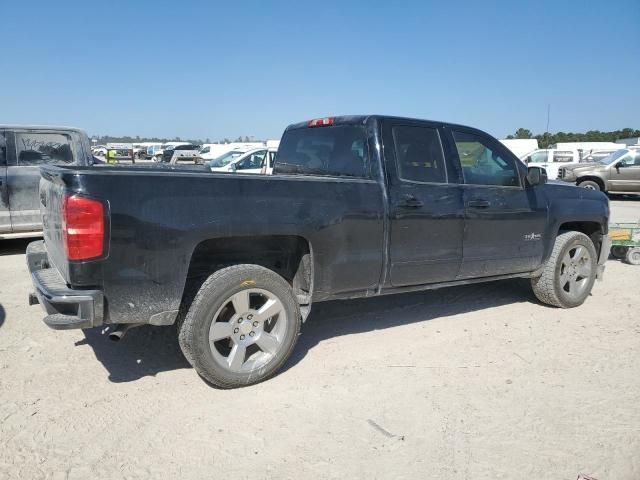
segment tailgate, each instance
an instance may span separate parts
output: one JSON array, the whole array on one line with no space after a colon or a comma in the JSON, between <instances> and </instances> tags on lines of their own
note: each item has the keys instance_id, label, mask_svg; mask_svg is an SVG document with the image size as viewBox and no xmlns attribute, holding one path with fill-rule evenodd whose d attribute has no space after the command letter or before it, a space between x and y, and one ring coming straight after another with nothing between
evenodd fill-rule
<instances>
[{"instance_id":1,"label":"tailgate","mask_svg":"<svg viewBox=\"0 0 640 480\"><path fill-rule=\"evenodd\" d=\"M52 169L43 169L41 172L41 178L39 188L39 200L43 226L43 235L50 263L57 268L65 281L69 283L69 271L64 250L62 222L62 208L65 190L65 186L62 181L61 176Z\"/></svg>"}]
</instances>

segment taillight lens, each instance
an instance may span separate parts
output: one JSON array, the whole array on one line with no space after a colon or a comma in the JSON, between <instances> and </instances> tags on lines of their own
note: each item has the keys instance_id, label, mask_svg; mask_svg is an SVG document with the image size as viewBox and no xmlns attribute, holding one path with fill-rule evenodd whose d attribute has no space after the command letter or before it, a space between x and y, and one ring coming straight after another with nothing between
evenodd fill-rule
<instances>
[{"instance_id":1,"label":"taillight lens","mask_svg":"<svg viewBox=\"0 0 640 480\"><path fill-rule=\"evenodd\" d=\"M102 256L104 251L104 236L105 232L104 205L99 201L75 195L65 196L63 208L63 236L66 255L69 260L87 260Z\"/></svg>"},{"instance_id":2,"label":"taillight lens","mask_svg":"<svg viewBox=\"0 0 640 480\"><path fill-rule=\"evenodd\" d=\"M323 118L315 119L309 121L308 123L308 127L315 127L330 126L334 124L334 118L332 117L327 117Z\"/></svg>"}]
</instances>

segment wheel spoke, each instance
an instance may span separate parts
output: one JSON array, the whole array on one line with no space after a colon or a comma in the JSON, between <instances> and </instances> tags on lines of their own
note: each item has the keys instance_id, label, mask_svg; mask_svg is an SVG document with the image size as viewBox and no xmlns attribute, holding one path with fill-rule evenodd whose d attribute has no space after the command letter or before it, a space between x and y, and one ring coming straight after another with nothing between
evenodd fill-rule
<instances>
[{"instance_id":1,"label":"wheel spoke","mask_svg":"<svg viewBox=\"0 0 640 480\"><path fill-rule=\"evenodd\" d=\"M236 314L240 315L249 310L249 291L245 290L235 294L231 297L231 301L233 305Z\"/></svg>"},{"instance_id":2,"label":"wheel spoke","mask_svg":"<svg viewBox=\"0 0 640 480\"><path fill-rule=\"evenodd\" d=\"M262 332L258 338L257 337L256 343L260 348L260 349L266 353L273 354L277 352L279 346L279 342L276 336L266 332Z\"/></svg>"},{"instance_id":3,"label":"wheel spoke","mask_svg":"<svg viewBox=\"0 0 640 480\"><path fill-rule=\"evenodd\" d=\"M269 298L256 314L257 320L263 322L281 312L283 308L281 303L276 299Z\"/></svg>"},{"instance_id":4,"label":"wheel spoke","mask_svg":"<svg viewBox=\"0 0 640 480\"><path fill-rule=\"evenodd\" d=\"M564 289L564 287L566 284L568 280L568 267L565 266L565 271L560 276L560 287Z\"/></svg>"},{"instance_id":5,"label":"wheel spoke","mask_svg":"<svg viewBox=\"0 0 640 480\"><path fill-rule=\"evenodd\" d=\"M246 346L238 344L234 344L228 357L229 368L236 371L240 370L245 361L246 351Z\"/></svg>"},{"instance_id":6,"label":"wheel spoke","mask_svg":"<svg viewBox=\"0 0 640 480\"><path fill-rule=\"evenodd\" d=\"M230 337L232 333L232 327L230 323L226 322L217 322L210 328L209 337L210 341L218 341L218 340Z\"/></svg>"},{"instance_id":7,"label":"wheel spoke","mask_svg":"<svg viewBox=\"0 0 640 480\"><path fill-rule=\"evenodd\" d=\"M583 247L579 245L575 248L573 258L576 261L581 259L584 253L584 247Z\"/></svg>"},{"instance_id":8,"label":"wheel spoke","mask_svg":"<svg viewBox=\"0 0 640 480\"><path fill-rule=\"evenodd\" d=\"M562 263L562 264L565 268L569 266L571 264L572 258L570 254L571 252L569 249L563 258Z\"/></svg>"}]
</instances>

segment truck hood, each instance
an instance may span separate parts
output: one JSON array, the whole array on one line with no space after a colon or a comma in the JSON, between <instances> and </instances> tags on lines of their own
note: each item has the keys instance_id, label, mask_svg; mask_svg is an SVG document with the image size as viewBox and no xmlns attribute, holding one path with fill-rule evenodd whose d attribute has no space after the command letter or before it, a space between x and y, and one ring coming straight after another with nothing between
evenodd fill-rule
<instances>
[{"instance_id":1,"label":"truck hood","mask_svg":"<svg viewBox=\"0 0 640 480\"><path fill-rule=\"evenodd\" d=\"M601 172L606 170L606 166L597 162L592 162L588 163L584 163L573 165L568 165L564 167L565 172L572 172L576 173L580 172L587 171Z\"/></svg>"}]
</instances>

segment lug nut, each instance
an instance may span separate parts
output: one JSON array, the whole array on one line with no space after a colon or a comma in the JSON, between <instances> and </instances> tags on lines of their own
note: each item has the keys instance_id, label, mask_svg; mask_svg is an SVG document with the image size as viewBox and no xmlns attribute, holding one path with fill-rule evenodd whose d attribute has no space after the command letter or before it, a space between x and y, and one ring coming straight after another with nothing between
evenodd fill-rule
<instances>
[{"instance_id":1,"label":"lug nut","mask_svg":"<svg viewBox=\"0 0 640 480\"><path fill-rule=\"evenodd\" d=\"M238 320L238 323L242 323L243 319L241 316Z\"/></svg>"},{"instance_id":2,"label":"lug nut","mask_svg":"<svg viewBox=\"0 0 640 480\"><path fill-rule=\"evenodd\" d=\"M236 335L239 331L239 329L237 328L236 329L235 327L234 332Z\"/></svg>"},{"instance_id":3,"label":"lug nut","mask_svg":"<svg viewBox=\"0 0 640 480\"><path fill-rule=\"evenodd\" d=\"M258 322L256 320L254 323L253 321L253 326L256 327L258 326Z\"/></svg>"},{"instance_id":4,"label":"lug nut","mask_svg":"<svg viewBox=\"0 0 640 480\"><path fill-rule=\"evenodd\" d=\"M249 335L252 337L256 334L255 333L254 331L251 331Z\"/></svg>"},{"instance_id":5,"label":"lug nut","mask_svg":"<svg viewBox=\"0 0 640 480\"><path fill-rule=\"evenodd\" d=\"M246 335L241 335L240 338L240 340L244 340L245 336Z\"/></svg>"},{"instance_id":6,"label":"lug nut","mask_svg":"<svg viewBox=\"0 0 640 480\"><path fill-rule=\"evenodd\" d=\"M251 320L253 317L252 313L251 315L250 313L247 317L248 320Z\"/></svg>"}]
</instances>

